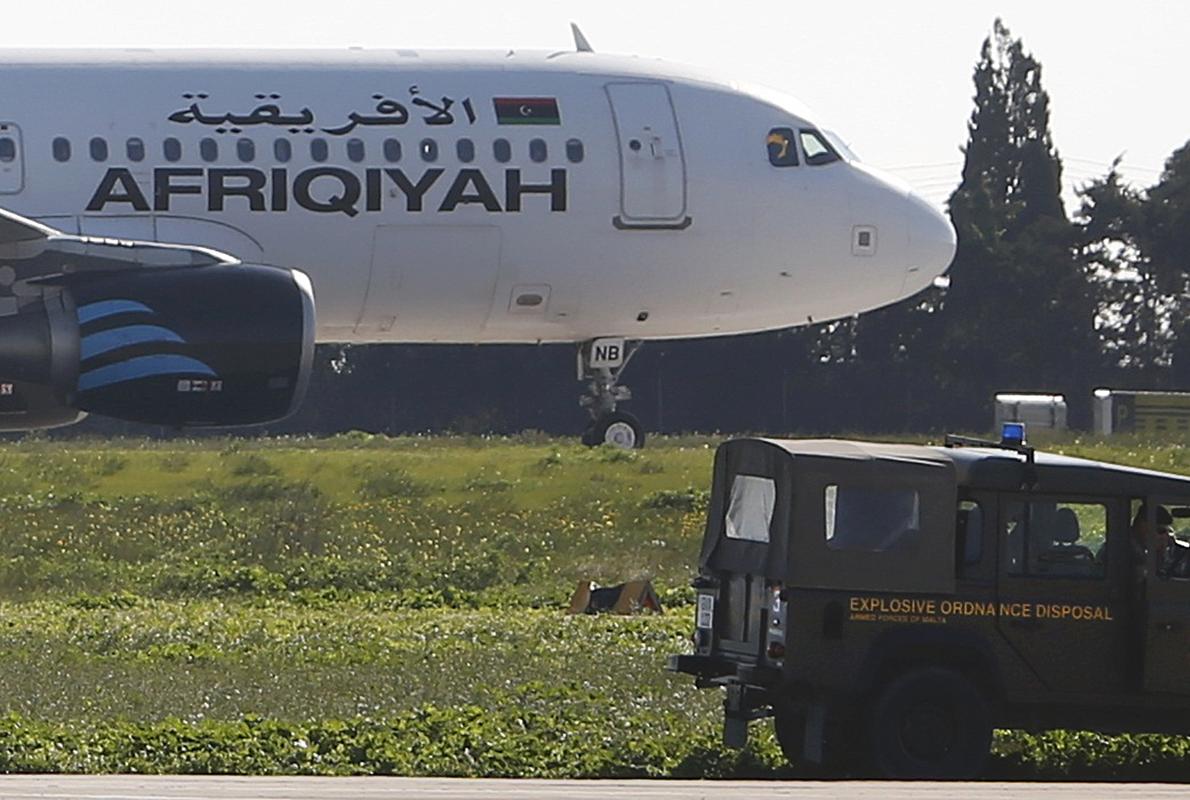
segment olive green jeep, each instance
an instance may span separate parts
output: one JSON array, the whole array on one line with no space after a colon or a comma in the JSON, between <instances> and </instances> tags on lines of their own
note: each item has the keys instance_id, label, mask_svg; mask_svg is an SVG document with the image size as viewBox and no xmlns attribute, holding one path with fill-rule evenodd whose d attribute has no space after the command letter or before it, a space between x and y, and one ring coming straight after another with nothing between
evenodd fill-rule
<instances>
[{"instance_id":1,"label":"olive green jeep","mask_svg":"<svg viewBox=\"0 0 1190 800\"><path fill-rule=\"evenodd\" d=\"M866 768L888 777L970 777L981 773L994 727L1190 733L1190 579L1190 550L1173 529L1190 521L1190 478L1033 451L1021 435L998 443L952 437L941 447L831 440L738 439L724 443L716 453L712 494L699 568L693 653L670 656L669 669L696 676L696 686L725 688L725 744L744 746L749 721L773 715L780 746L791 761Z\"/></svg>"}]
</instances>

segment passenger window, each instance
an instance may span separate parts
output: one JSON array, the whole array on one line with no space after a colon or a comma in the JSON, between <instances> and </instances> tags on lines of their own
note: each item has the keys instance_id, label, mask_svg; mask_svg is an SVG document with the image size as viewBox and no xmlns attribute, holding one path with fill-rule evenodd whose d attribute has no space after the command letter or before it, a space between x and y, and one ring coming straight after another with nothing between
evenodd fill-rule
<instances>
[{"instance_id":1,"label":"passenger window","mask_svg":"<svg viewBox=\"0 0 1190 800\"><path fill-rule=\"evenodd\" d=\"M14 140L9 137L0 137L0 162L8 163L14 161L16 157L16 145Z\"/></svg>"},{"instance_id":2,"label":"passenger window","mask_svg":"<svg viewBox=\"0 0 1190 800\"><path fill-rule=\"evenodd\" d=\"M731 497L725 519L725 533L728 538L767 543L770 539L770 529L775 503L775 482L770 478L740 474L735 476L732 485Z\"/></svg>"},{"instance_id":3,"label":"passenger window","mask_svg":"<svg viewBox=\"0 0 1190 800\"><path fill-rule=\"evenodd\" d=\"M292 147L291 142L287 139L279 138L274 141L273 149L275 160L281 163L286 163L290 161L292 157Z\"/></svg>"},{"instance_id":4,"label":"passenger window","mask_svg":"<svg viewBox=\"0 0 1190 800\"><path fill-rule=\"evenodd\" d=\"M199 147L200 158L207 162L214 162L218 157L218 144L213 138L204 138L200 140Z\"/></svg>"},{"instance_id":5,"label":"passenger window","mask_svg":"<svg viewBox=\"0 0 1190 800\"><path fill-rule=\"evenodd\" d=\"M166 161L172 162L176 162L181 159L182 149L180 142L175 138L166 138L163 142L163 154Z\"/></svg>"},{"instance_id":6,"label":"passenger window","mask_svg":"<svg viewBox=\"0 0 1190 800\"><path fill-rule=\"evenodd\" d=\"M958 567L969 566L979 563L982 558L982 539L984 516L981 504L968 500L959 502L956 524L956 559Z\"/></svg>"},{"instance_id":7,"label":"passenger window","mask_svg":"<svg viewBox=\"0 0 1190 800\"><path fill-rule=\"evenodd\" d=\"M98 137L90 139L89 147L92 160L98 162L103 162L107 160L108 156L108 147L106 141Z\"/></svg>"},{"instance_id":8,"label":"passenger window","mask_svg":"<svg viewBox=\"0 0 1190 800\"><path fill-rule=\"evenodd\" d=\"M769 161L772 166L783 167L798 166L799 162L793 130L785 127L778 127L770 130L766 140Z\"/></svg>"},{"instance_id":9,"label":"passenger window","mask_svg":"<svg viewBox=\"0 0 1190 800\"><path fill-rule=\"evenodd\" d=\"M393 163L401 161L402 151L400 141L395 139L390 138L384 140L383 147L384 157L386 161Z\"/></svg>"},{"instance_id":10,"label":"passenger window","mask_svg":"<svg viewBox=\"0 0 1190 800\"><path fill-rule=\"evenodd\" d=\"M133 162L140 162L144 160L145 156L145 148L143 140L139 138L129 138L126 143L126 151L128 159Z\"/></svg>"},{"instance_id":11,"label":"passenger window","mask_svg":"<svg viewBox=\"0 0 1190 800\"><path fill-rule=\"evenodd\" d=\"M583 161L584 157L584 146L581 140L575 139L569 139L566 143L566 156L569 162L574 163L579 163Z\"/></svg>"},{"instance_id":12,"label":"passenger window","mask_svg":"<svg viewBox=\"0 0 1190 800\"><path fill-rule=\"evenodd\" d=\"M420 144L419 148L422 160L428 162L433 162L437 160L438 156L438 146L435 140L429 139L423 139Z\"/></svg>"},{"instance_id":13,"label":"passenger window","mask_svg":"<svg viewBox=\"0 0 1190 800\"><path fill-rule=\"evenodd\" d=\"M465 139L458 140L456 147L457 156L459 160L464 163L469 163L473 161L475 156L475 149L474 144L471 139Z\"/></svg>"},{"instance_id":14,"label":"passenger window","mask_svg":"<svg viewBox=\"0 0 1190 800\"><path fill-rule=\"evenodd\" d=\"M831 550L852 550L870 552L883 552L915 548L920 537L920 500L917 491L908 489L879 489L864 487L828 485L824 493L825 519L825 540Z\"/></svg>"},{"instance_id":15,"label":"passenger window","mask_svg":"<svg viewBox=\"0 0 1190 800\"><path fill-rule=\"evenodd\" d=\"M1103 578L1106 573L1107 506L1101 504L1052 501L1014 502L1007 503L1005 530L1007 549L1007 574L1017 576Z\"/></svg>"},{"instance_id":16,"label":"passenger window","mask_svg":"<svg viewBox=\"0 0 1190 800\"><path fill-rule=\"evenodd\" d=\"M69 140L63 137L56 137L52 143L52 151L54 159L59 162L65 162L70 160L71 156L71 145Z\"/></svg>"},{"instance_id":17,"label":"passenger window","mask_svg":"<svg viewBox=\"0 0 1190 800\"><path fill-rule=\"evenodd\" d=\"M500 163L508 163L511 159L511 145L507 139L500 138L493 141L493 155L496 161Z\"/></svg>"},{"instance_id":18,"label":"passenger window","mask_svg":"<svg viewBox=\"0 0 1190 800\"><path fill-rule=\"evenodd\" d=\"M350 161L355 162L362 162L365 157L365 147L363 141L357 138L349 139L346 146L347 155Z\"/></svg>"},{"instance_id":19,"label":"passenger window","mask_svg":"<svg viewBox=\"0 0 1190 800\"><path fill-rule=\"evenodd\" d=\"M311 158L316 162L324 162L328 160L329 156L329 145L325 139L318 138L311 140L310 147Z\"/></svg>"},{"instance_id":20,"label":"passenger window","mask_svg":"<svg viewBox=\"0 0 1190 800\"><path fill-rule=\"evenodd\" d=\"M547 145L544 139L536 138L530 141L529 148L530 159L536 163L540 163L545 162L548 156Z\"/></svg>"},{"instance_id":21,"label":"passenger window","mask_svg":"<svg viewBox=\"0 0 1190 800\"><path fill-rule=\"evenodd\" d=\"M242 138L237 141L237 157L242 162L252 162L255 158L255 146L253 141L246 138Z\"/></svg>"},{"instance_id":22,"label":"passenger window","mask_svg":"<svg viewBox=\"0 0 1190 800\"><path fill-rule=\"evenodd\" d=\"M840 157L829 143L817 131L810 129L801 129L800 134L800 139L805 156L807 165L817 166L839 161Z\"/></svg>"}]
</instances>

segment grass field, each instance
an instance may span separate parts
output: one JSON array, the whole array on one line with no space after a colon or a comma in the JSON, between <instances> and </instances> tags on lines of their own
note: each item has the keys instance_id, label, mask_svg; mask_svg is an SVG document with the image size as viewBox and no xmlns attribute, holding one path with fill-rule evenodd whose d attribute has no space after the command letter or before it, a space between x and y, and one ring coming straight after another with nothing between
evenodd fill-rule
<instances>
[{"instance_id":1,"label":"grass field","mask_svg":"<svg viewBox=\"0 0 1190 800\"><path fill-rule=\"evenodd\" d=\"M35 438L0 446L0 716L0 770L306 772L489 775L786 775L770 733L761 726L748 753L723 753L718 744L721 698L663 670L664 656L683 649L690 625L689 585L701 536L714 439L661 439L639 454L539 438L398 438L351 435L329 439L51 442ZM1179 738L1000 735L998 769L1007 774L1124 774L1142 764L1178 777L1189 748ZM568 617L561 612L578 578L616 582L651 577L671 613L655 618ZM1064 452L1190 473L1190 454L1184 446L1070 441L1053 443Z\"/></svg>"}]
</instances>

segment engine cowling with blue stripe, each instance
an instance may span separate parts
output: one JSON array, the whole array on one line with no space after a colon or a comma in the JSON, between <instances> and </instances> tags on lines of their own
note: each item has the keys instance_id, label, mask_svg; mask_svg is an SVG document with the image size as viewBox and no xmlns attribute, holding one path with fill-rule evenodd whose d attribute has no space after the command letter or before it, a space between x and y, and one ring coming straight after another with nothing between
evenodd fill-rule
<instances>
[{"instance_id":1,"label":"engine cowling with blue stripe","mask_svg":"<svg viewBox=\"0 0 1190 800\"><path fill-rule=\"evenodd\" d=\"M18 314L0 317L0 428L11 431L74 422L82 412L175 427L232 426L263 423L283 418L297 408L308 384L314 347L314 300L308 277L295 270L243 264L198 267L137 269L67 276L45 287L44 295L21 308Z\"/></svg>"}]
</instances>

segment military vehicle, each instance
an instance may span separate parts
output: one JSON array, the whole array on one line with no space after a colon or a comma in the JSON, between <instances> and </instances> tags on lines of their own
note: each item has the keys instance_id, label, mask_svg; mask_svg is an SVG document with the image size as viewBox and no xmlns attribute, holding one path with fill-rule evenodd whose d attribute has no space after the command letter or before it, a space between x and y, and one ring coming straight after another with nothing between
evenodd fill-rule
<instances>
[{"instance_id":1,"label":"military vehicle","mask_svg":"<svg viewBox=\"0 0 1190 800\"><path fill-rule=\"evenodd\" d=\"M986 764L993 727L1190 734L1190 548L1172 530L1190 519L1190 477L1037 452L1025 444L1022 426L1010 425L1001 443L949 436L940 447L833 440L738 439L724 443L716 453L711 501L699 567L693 653L670 656L669 669L696 676L696 686L726 689L724 735L727 746L744 746L749 721L773 715L781 748L792 762L841 766L896 778L977 776Z\"/></svg>"}]
</instances>

